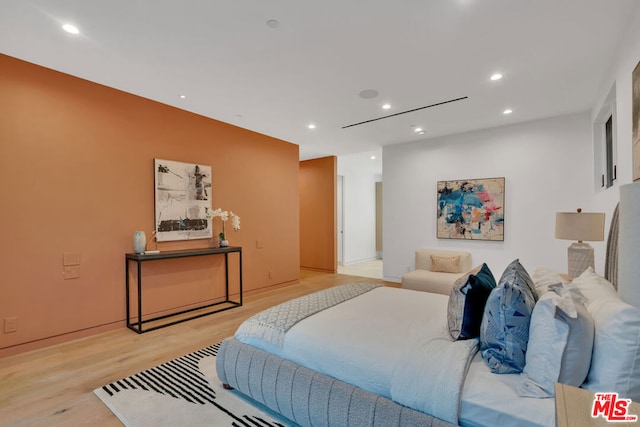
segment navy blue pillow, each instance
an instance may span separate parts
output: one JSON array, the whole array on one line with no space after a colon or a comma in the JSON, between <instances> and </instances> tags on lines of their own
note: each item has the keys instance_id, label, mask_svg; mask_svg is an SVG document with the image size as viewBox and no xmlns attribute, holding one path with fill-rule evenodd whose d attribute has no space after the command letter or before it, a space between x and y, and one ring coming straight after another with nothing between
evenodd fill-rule
<instances>
[{"instance_id":1,"label":"navy blue pillow","mask_svg":"<svg viewBox=\"0 0 640 427\"><path fill-rule=\"evenodd\" d=\"M481 324L486 302L492 289L496 287L496 282L492 273L485 262L480 266L475 268L457 280L452 290L449 301L448 310L448 321L449 333L454 340L459 340L479 337Z\"/></svg>"}]
</instances>

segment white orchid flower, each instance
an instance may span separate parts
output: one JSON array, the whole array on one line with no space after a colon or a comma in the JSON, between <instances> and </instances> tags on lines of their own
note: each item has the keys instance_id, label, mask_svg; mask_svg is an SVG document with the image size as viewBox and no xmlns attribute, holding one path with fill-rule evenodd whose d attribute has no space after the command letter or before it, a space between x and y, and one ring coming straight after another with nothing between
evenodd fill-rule
<instances>
[{"instance_id":1,"label":"white orchid flower","mask_svg":"<svg viewBox=\"0 0 640 427\"><path fill-rule=\"evenodd\" d=\"M237 232L240 228L240 217L235 214L232 212L231 211L232 225L233 229Z\"/></svg>"}]
</instances>

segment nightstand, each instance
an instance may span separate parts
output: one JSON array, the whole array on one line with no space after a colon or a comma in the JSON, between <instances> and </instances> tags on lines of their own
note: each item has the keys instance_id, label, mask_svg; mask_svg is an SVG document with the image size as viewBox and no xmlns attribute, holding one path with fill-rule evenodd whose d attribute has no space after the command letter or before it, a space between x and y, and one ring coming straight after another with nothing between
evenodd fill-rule
<instances>
[{"instance_id":1,"label":"nightstand","mask_svg":"<svg viewBox=\"0 0 640 427\"><path fill-rule=\"evenodd\" d=\"M597 418L592 418L591 415L595 393L591 391L563 384L556 383L555 388L556 420L557 427L609 426L613 425L601 416ZM640 403L632 402L628 409L628 415L640 415ZM614 423L620 425L632 425L636 423Z\"/></svg>"}]
</instances>

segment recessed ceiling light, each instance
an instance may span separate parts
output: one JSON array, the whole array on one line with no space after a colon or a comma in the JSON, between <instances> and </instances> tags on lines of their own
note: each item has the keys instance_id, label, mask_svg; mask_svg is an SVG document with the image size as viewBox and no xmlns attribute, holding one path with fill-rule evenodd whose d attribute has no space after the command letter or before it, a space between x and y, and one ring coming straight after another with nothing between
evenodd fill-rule
<instances>
[{"instance_id":1,"label":"recessed ceiling light","mask_svg":"<svg viewBox=\"0 0 640 427\"><path fill-rule=\"evenodd\" d=\"M278 21L274 19L271 19L267 21L266 24L269 28L275 29L279 27L279 21Z\"/></svg>"},{"instance_id":2,"label":"recessed ceiling light","mask_svg":"<svg viewBox=\"0 0 640 427\"><path fill-rule=\"evenodd\" d=\"M310 129L315 129L316 127L316 125L314 124L309 124L308 127Z\"/></svg>"},{"instance_id":3,"label":"recessed ceiling light","mask_svg":"<svg viewBox=\"0 0 640 427\"><path fill-rule=\"evenodd\" d=\"M419 135L423 135L426 133L424 131L420 131L419 134Z\"/></svg>"},{"instance_id":4,"label":"recessed ceiling light","mask_svg":"<svg viewBox=\"0 0 640 427\"><path fill-rule=\"evenodd\" d=\"M494 73L490 78L490 80L494 81L499 80L503 77L502 74L498 73Z\"/></svg>"},{"instance_id":5,"label":"recessed ceiling light","mask_svg":"<svg viewBox=\"0 0 640 427\"><path fill-rule=\"evenodd\" d=\"M373 155L369 158L372 160L375 160L376 158L377 157Z\"/></svg>"},{"instance_id":6,"label":"recessed ceiling light","mask_svg":"<svg viewBox=\"0 0 640 427\"><path fill-rule=\"evenodd\" d=\"M511 109L507 109L503 111L503 114L507 115L512 113L513 111Z\"/></svg>"},{"instance_id":7,"label":"recessed ceiling light","mask_svg":"<svg viewBox=\"0 0 640 427\"><path fill-rule=\"evenodd\" d=\"M67 32L75 35L79 34L79 29L75 26L71 24L65 24L61 27Z\"/></svg>"},{"instance_id":8,"label":"recessed ceiling light","mask_svg":"<svg viewBox=\"0 0 640 427\"><path fill-rule=\"evenodd\" d=\"M414 128L414 132L418 133L423 131L423 129L419 127L415 127L417 128Z\"/></svg>"},{"instance_id":9,"label":"recessed ceiling light","mask_svg":"<svg viewBox=\"0 0 640 427\"><path fill-rule=\"evenodd\" d=\"M178 96L180 97L178 98L185 99L186 99L186 96L182 94Z\"/></svg>"},{"instance_id":10,"label":"recessed ceiling light","mask_svg":"<svg viewBox=\"0 0 640 427\"><path fill-rule=\"evenodd\" d=\"M387 103L388 104L385 104L381 107L386 110L391 108L391 105Z\"/></svg>"}]
</instances>

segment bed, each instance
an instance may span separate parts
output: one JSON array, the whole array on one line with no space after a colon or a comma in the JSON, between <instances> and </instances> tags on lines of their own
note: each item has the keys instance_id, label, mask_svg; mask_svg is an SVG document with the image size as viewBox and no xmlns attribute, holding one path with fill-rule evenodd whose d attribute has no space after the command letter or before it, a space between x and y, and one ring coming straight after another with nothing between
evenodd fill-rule
<instances>
[{"instance_id":1,"label":"bed","mask_svg":"<svg viewBox=\"0 0 640 427\"><path fill-rule=\"evenodd\" d=\"M556 272L538 268L531 279L517 260L502 275L499 282L482 290L482 311L475 307L476 329L488 337L497 335L490 319L503 316L505 301L513 297L513 288L493 299L494 290L526 277L534 299L526 326L529 351L519 356L524 367L517 372L508 364L500 365L510 354L490 352L490 345L463 327L452 330L452 324L467 323L471 296L470 278L478 278L488 267L481 265L461 279L450 296L359 283L334 288L282 304L248 319L233 336L223 342L216 360L218 376L226 387L233 388L301 425L410 425L439 426L444 425L483 426L494 425L555 426L555 406L552 392L555 381L572 382L595 391L618 391L622 396L637 400L640 396L640 310L621 302L611 285L591 271L587 271L569 287ZM499 299L500 316L487 310ZM563 338L551 337L550 328L564 333ZM561 311L574 314L562 319L557 314ZM544 316L545 307L553 311L551 318ZM450 315L456 303L459 317Z\"/></svg>"}]
</instances>

